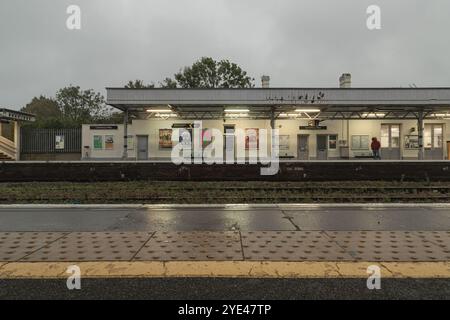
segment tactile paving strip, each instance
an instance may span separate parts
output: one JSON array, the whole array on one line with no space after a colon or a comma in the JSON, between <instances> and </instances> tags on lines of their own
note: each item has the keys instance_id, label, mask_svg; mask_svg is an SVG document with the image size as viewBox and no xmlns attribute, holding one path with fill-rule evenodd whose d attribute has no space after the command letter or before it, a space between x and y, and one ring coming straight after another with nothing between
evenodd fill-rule
<instances>
[{"instance_id":1,"label":"tactile paving strip","mask_svg":"<svg viewBox=\"0 0 450 320\"><path fill-rule=\"evenodd\" d=\"M343 231L335 232L326 230L326 234L349 253L355 260L374 261L441 261L450 260L449 242L450 238L448 232L438 232L440 233L426 232L392 231Z\"/></svg>"},{"instance_id":2,"label":"tactile paving strip","mask_svg":"<svg viewBox=\"0 0 450 320\"><path fill-rule=\"evenodd\" d=\"M180 260L243 260L307 261L450 261L450 231L265 231L243 232L232 231L214 232L177 232L79 232L75 233L53 232L0 232L0 262L19 261L104 261L157 260L161 261Z\"/></svg>"},{"instance_id":3,"label":"tactile paving strip","mask_svg":"<svg viewBox=\"0 0 450 320\"><path fill-rule=\"evenodd\" d=\"M50 232L2 232L0 235L0 261L14 261L18 260L65 235L68 233Z\"/></svg>"},{"instance_id":4,"label":"tactile paving strip","mask_svg":"<svg viewBox=\"0 0 450 320\"><path fill-rule=\"evenodd\" d=\"M294 261L320 261L329 260L333 261L340 260L352 260L353 258L328 237L320 231L266 231L262 232L242 232L242 241L245 259L250 260Z\"/></svg>"},{"instance_id":5,"label":"tactile paving strip","mask_svg":"<svg viewBox=\"0 0 450 320\"><path fill-rule=\"evenodd\" d=\"M136 260L158 260L162 261L177 260L242 260L243 258L239 232L229 231L223 232L157 232L154 236L135 257Z\"/></svg>"},{"instance_id":6,"label":"tactile paving strip","mask_svg":"<svg viewBox=\"0 0 450 320\"><path fill-rule=\"evenodd\" d=\"M128 261L132 259L153 234L153 232L76 232L68 235L32 254L22 259L25 261Z\"/></svg>"}]
</instances>

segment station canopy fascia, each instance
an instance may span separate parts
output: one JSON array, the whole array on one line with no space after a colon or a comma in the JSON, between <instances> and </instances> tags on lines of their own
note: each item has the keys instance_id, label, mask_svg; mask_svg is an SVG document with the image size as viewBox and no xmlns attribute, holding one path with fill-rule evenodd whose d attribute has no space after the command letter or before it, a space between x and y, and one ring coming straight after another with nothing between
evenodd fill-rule
<instances>
[{"instance_id":1,"label":"station canopy fascia","mask_svg":"<svg viewBox=\"0 0 450 320\"><path fill-rule=\"evenodd\" d=\"M378 119L450 119L450 88L439 87L435 88L280 88L220 89L173 89L157 88L143 89L107 88L107 104L123 111L127 111L130 116L141 119L156 118L168 118L197 120L206 119L244 118L249 119L316 119L320 120L335 119L365 119L369 120Z\"/></svg>"},{"instance_id":2,"label":"station canopy fascia","mask_svg":"<svg viewBox=\"0 0 450 320\"><path fill-rule=\"evenodd\" d=\"M36 120L35 115L19 111L4 108L0 108L0 121L6 121L4 122L14 121L33 122Z\"/></svg>"}]
</instances>

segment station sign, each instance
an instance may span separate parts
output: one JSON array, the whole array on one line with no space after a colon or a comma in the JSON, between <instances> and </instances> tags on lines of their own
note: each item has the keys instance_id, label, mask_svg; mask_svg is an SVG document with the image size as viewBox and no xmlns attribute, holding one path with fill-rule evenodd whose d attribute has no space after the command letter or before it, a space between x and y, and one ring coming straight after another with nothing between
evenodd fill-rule
<instances>
[{"instance_id":1,"label":"station sign","mask_svg":"<svg viewBox=\"0 0 450 320\"><path fill-rule=\"evenodd\" d=\"M91 125L90 128L92 130L117 130L118 128L118 126L116 125Z\"/></svg>"}]
</instances>

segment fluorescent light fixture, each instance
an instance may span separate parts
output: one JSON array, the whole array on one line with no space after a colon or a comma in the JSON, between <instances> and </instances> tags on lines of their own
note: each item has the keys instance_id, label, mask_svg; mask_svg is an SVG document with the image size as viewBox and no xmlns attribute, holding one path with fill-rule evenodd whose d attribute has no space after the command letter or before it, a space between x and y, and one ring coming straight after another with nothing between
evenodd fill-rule
<instances>
[{"instance_id":1,"label":"fluorescent light fixture","mask_svg":"<svg viewBox=\"0 0 450 320\"><path fill-rule=\"evenodd\" d=\"M435 113L434 116L437 117L450 117L450 114L446 113Z\"/></svg>"},{"instance_id":2,"label":"fluorescent light fixture","mask_svg":"<svg viewBox=\"0 0 450 320\"><path fill-rule=\"evenodd\" d=\"M365 117L384 117L385 115L385 113L363 113L362 116Z\"/></svg>"},{"instance_id":3,"label":"fluorescent light fixture","mask_svg":"<svg viewBox=\"0 0 450 320\"><path fill-rule=\"evenodd\" d=\"M172 117L177 117L177 114L173 113L158 113L154 116L163 118Z\"/></svg>"},{"instance_id":4,"label":"fluorescent light fixture","mask_svg":"<svg viewBox=\"0 0 450 320\"><path fill-rule=\"evenodd\" d=\"M249 111L249 109L225 109L224 112L227 113L248 113Z\"/></svg>"},{"instance_id":5,"label":"fluorescent light fixture","mask_svg":"<svg viewBox=\"0 0 450 320\"><path fill-rule=\"evenodd\" d=\"M248 115L248 113L227 113L226 116L229 117L236 117L234 118L241 117L247 117Z\"/></svg>"},{"instance_id":6,"label":"fluorescent light fixture","mask_svg":"<svg viewBox=\"0 0 450 320\"><path fill-rule=\"evenodd\" d=\"M169 109L147 109L146 111L150 113L170 113L173 111Z\"/></svg>"},{"instance_id":7,"label":"fluorescent light fixture","mask_svg":"<svg viewBox=\"0 0 450 320\"><path fill-rule=\"evenodd\" d=\"M316 108L314 109L296 109L295 112L303 112L308 113L321 112L321 110Z\"/></svg>"},{"instance_id":8,"label":"fluorescent light fixture","mask_svg":"<svg viewBox=\"0 0 450 320\"><path fill-rule=\"evenodd\" d=\"M279 117L297 117L300 115L297 113L280 113Z\"/></svg>"}]
</instances>

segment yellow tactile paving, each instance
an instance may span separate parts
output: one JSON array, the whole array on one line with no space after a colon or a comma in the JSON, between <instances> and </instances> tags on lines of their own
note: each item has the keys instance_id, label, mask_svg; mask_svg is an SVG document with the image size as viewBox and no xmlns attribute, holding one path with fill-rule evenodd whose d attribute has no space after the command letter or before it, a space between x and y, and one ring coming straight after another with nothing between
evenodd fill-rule
<instances>
[{"instance_id":1,"label":"yellow tactile paving","mask_svg":"<svg viewBox=\"0 0 450 320\"><path fill-rule=\"evenodd\" d=\"M265 261L173 261L167 262L153 261L139 262L134 262L58 262L53 263L37 262L22 262L8 263L0 267L0 278L4 279L19 278L66 278L69 274L65 273L68 267L74 264L80 267L82 277L112 278L139 277L149 278L154 277L228 277L263 278L368 278L367 268L372 265L380 266L381 277L388 278L450 278L450 262L386 262L382 263L362 262L277 262Z\"/></svg>"}]
</instances>

